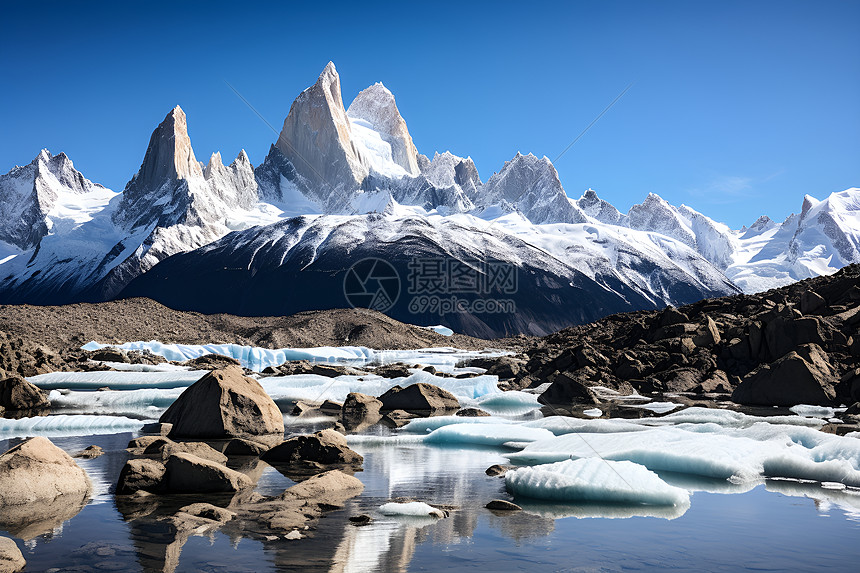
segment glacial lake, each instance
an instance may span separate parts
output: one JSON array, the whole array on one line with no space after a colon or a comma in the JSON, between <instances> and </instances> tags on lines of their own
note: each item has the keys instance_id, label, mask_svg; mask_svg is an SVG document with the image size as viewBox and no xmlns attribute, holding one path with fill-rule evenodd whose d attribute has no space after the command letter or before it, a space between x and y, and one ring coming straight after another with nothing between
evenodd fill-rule
<instances>
[{"instance_id":1,"label":"glacial lake","mask_svg":"<svg viewBox=\"0 0 860 573\"><path fill-rule=\"evenodd\" d=\"M502 514L483 508L493 498L507 498L503 478L486 476L486 467L507 462L503 449L388 442L357 443L353 447L365 457L364 470L355 475L366 485L363 493L321 520L312 539L261 541L223 533L190 538L180 549L147 516L125 518L110 492L128 455L124 448L136 432L105 435L51 438L54 443L71 454L95 443L108 452L97 459L79 460L96 486L94 498L76 515L24 540L15 538L28 562L27 571L160 571L179 551L175 571L595 571L857 571L860 554L860 495L791 480L772 480L740 487L718 480L697 480L687 476L660 474L665 481L693 490L690 507L680 515L648 516L655 508L615 505L530 503L517 499L525 511ZM375 510L382 504L397 498L411 498L452 507L448 519L384 517ZM257 490L273 496L294 482L260 461ZM346 517L364 513L375 517L370 526L351 526ZM0 440L0 452L16 444L20 439ZM207 499L203 496L180 496L183 504Z\"/></svg>"}]
</instances>

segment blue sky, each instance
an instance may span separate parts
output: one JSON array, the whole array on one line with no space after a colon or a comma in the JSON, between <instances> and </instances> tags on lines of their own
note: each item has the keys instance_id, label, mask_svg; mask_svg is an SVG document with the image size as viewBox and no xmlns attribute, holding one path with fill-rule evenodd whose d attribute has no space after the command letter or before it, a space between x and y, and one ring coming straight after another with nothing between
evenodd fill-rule
<instances>
[{"instance_id":1,"label":"blue sky","mask_svg":"<svg viewBox=\"0 0 860 573\"><path fill-rule=\"evenodd\" d=\"M765 213L778 220L799 209L804 194L822 197L860 183L860 45L857 41L860 1L635 2L515 3L284 3L188 2L177 5L153 3L5 3L0 28L0 173L31 160L41 148L67 153L86 177L119 191L138 169L152 130L177 103L186 111L195 155L202 160L218 150L227 162L244 147L256 166L276 137L226 86L227 80L279 130L295 96L312 83L330 59L340 72L346 106L362 88L380 80L393 92L418 149L424 154L447 150L473 158L484 181L518 151L555 158L631 81L634 85L594 127L555 163L568 194L576 198L589 187L624 211L653 191L675 204L685 203L736 228Z\"/></svg>"}]
</instances>

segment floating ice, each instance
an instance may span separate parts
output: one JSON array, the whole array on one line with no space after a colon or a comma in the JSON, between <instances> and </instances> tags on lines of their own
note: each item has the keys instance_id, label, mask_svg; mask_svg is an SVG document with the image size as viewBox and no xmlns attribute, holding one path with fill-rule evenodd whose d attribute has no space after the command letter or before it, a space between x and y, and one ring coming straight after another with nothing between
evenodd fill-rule
<instances>
[{"instance_id":1,"label":"floating ice","mask_svg":"<svg viewBox=\"0 0 860 573\"><path fill-rule=\"evenodd\" d=\"M590 417L598 417L602 416L603 412L598 408L592 408L583 411L583 414Z\"/></svg>"},{"instance_id":2,"label":"floating ice","mask_svg":"<svg viewBox=\"0 0 860 573\"><path fill-rule=\"evenodd\" d=\"M269 366L275 367L292 360L305 360L328 363L347 363L355 365L380 364L395 362L418 363L435 366L439 369L450 370L459 362L477 357L488 357L501 356L509 353L502 351L467 351L448 347L428 348L413 350L376 350L365 347L350 346L295 349L288 348L272 349L234 344L217 344L197 345L163 344L157 341L138 341L121 344L117 347L128 350L148 350L169 360L180 362L212 353L228 356L236 359L245 367L259 372ZM83 350L94 350L108 346L118 346L101 344L93 341L83 346Z\"/></svg>"},{"instance_id":3,"label":"floating ice","mask_svg":"<svg viewBox=\"0 0 860 573\"><path fill-rule=\"evenodd\" d=\"M544 428L556 435L561 435L573 433L611 433L644 431L649 428L635 421L620 419L604 419L594 420L560 416L553 416L523 423L527 427Z\"/></svg>"},{"instance_id":4,"label":"floating ice","mask_svg":"<svg viewBox=\"0 0 860 573\"><path fill-rule=\"evenodd\" d=\"M824 433L810 428L759 422L748 427L734 428L713 424L683 424L672 427L660 427L637 432L569 434L530 443L522 451L506 456L516 463L546 463L572 458L592 458L598 455L610 460L625 460L640 464L654 471L669 471L713 478L747 481L770 477L781 477L839 482L848 485L860 485L860 441Z\"/></svg>"},{"instance_id":5,"label":"floating ice","mask_svg":"<svg viewBox=\"0 0 860 573\"><path fill-rule=\"evenodd\" d=\"M52 437L109 434L139 430L147 421L115 416L85 415L54 415L41 417L31 417L19 419L10 419L0 418L0 438L39 436Z\"/></svg>"},{"instance_id":6,"label":"floating ice","mask_svg":"<svg viewBox=\"0 0 860 573\"><path fill-rule=\"evenodd\" d=\"M548 439L554 437L550 431L539 428L531 428L516 424L484 424L467 423L444 426L428 434L425 443L448 444L466 444L492 446L501 446L508 442L531 442Z\"/></svg>"},{"instance_id":7,"label":"floating ice","mask_svg":"<svg viewBox=\"0 0 860 573\"><path fill-rule=\"evenodd\" d=\"M119 371L148 372L165 372L190 371L191 367L182 366L170 363L150 364L137 364L117 362L104 361L99 363ZM98 363L94 361L89 361L92 363Z\"/></svg>"},{"instance_id":8,"label":"floating ice","mask_svg":"<svg viewBox=\"0 0 860 573\"><path fill-rule=\"evenodd\" d=\"M819 427L824 424L824 420L806 418L801 416L754 416L731 410L696 407L691 407L678 412L673 413L657 418L652 418L640 421L639 423L655 426L664 425L675 425L684 423L697 424L706 424L711 423L726 427L745 428L763 422L780 425L784 424L811 427Z\"/></svg>"},{"instance_id":9,"label":"floating ice","mask_svg":"<svg viewBox=\"0 0 860 573\"><path fill-rule=\"evenodd\" d=\"M501 411L508 410L528 410L540 407L540 404L536 395L519 391L489 392L482 396L478 397L476 401L477 405L483 408Z\"/></svg>"},{"instance_id":10,"label":"floating ice","mask_svg":"<svg viewBox=\"0 0 860 573\"><path fill-rule=\"evenodd\" d=\"M112 390L104 391L64 391L52 390L49 395L52 408L79 411L96 414L120 414L151 417L157 417L176 400L185 388L175 389L144 389L117 391Z\"/></svg>"},{"instance_id":11,"label":"floating ice","mask_svg":"<svg viewBox=\"0 0 860 573\"><path fill-rule=\"evenodd\" d=\"M392 502L384 504L379 507L379 511L384 515L390 516L429 517L445 518L445 512L429 505L423 502L417 502L398 503Z\"/></svg>"},{"instance_id":12,"label":"floating ice","mask_svg":"<svg viewBox=\"0 0 860 573\"><path fill-rule=\"evenodd\" d=\"M670 402L652 402L645 404L631 404L625 405L625 407L632 408L636 408L648 410L658 414L666 413L681 407L681 404Z\"/></svg>"},{"instance_id":13,"label":"floating ice","mask_svg":"<svg viewBox=\"0 0 860 573\"><path fill-rule=\"evenodd\" d=\"M835 416L836 410L833 408L828 407L802 404L793 406L789 409L796 414L806 417L825 418L831 418Z\"/></svg>"},{"instance_id":14,"label":"floating ice","mask_svg":"<svg viewBox=\"0 0 860 573\"><path fill-rule=\"evenodd\" d=\"M626 461L607 461L599 459L579 459L510 470L505 475L506 488L514 495L546 500L569 502L577 501L656 505L689 505L689 494L686 490L669 485L652 472L641 465Z\"/></svg>"},{"instance_id":15,"label":"floating ice","mask_svg":"<svg viewBox=\"0 0 860 573\"><path fill-rule=\"evenodd\" d=\"M409 433L429 433L445 426L465 424L500 424L511 423L510 421L493 416L468 417L451 415L453 416L436 416L425 418L417 418L412 420L402 427L401 431Z\"/></svg>"},{"instance_id":16,"label":"floating ice","mask_svg":"<svg viewBox=\"0 0 860 573\"><path fill-rule=\"evenodd\" d=\"M159 388L166 389L188 387L209 372L205 370L184 370L164 372L120 372L108 371L86 372L56 372L38 375L26 379L42 389L58 389L63 388L86 389L98 389L104 387L115 389L126 389Z\"/></svg>"},{"instance_id":17,"label":"floating ice","mask_svg":"<svg viewBox=\"0 0 860 573\"><path fill-rule=\"evenodd\" d=\"M472 401L486 395L503 393L497 386L498 377L487 375L460 379L435 376L425 371L418 371L407 378L388 379L373 375L365 376L342 376L331 378L315 375L297 375L281 377L267 377L260 380L261 385L275 401L302 400L320 401L327 399L342 402L350 392L358 392L377 397L395 385L405 387L420 382L429 383L449 391L462 402Z\"/></svg>"}]
</instances>

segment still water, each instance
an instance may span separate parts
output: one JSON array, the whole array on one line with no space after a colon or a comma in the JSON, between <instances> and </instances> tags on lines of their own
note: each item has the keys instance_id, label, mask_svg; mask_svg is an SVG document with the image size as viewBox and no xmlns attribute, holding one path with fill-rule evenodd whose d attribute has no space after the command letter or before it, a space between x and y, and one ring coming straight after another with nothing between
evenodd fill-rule
<instances>
[{"instance_id":1,"label":"still water","mask_svg":"<svg viewBox=\"0 0 860 573\"><path fill-rule=\"evenodd\" d=\"M223 505L229 499L200 496L179 496L163 503L131 507L117 502L110 491L128 455L124 447L136 433L51 439L70 454L94 443L109 453L93 460L79 460L95 484L95 496L85 508L31 507L31 522L3 532L15 539L28 562L27 571L204 571L208 572L319 571L792 571L857 571L860 560L860 497L844 491L828 491L815 484L773 480L742 486L661 473L665 480L694 492L688 510L663 510L633 506L530 504L518 499L525 511L502 514L483 508L490 499L506 497L503 478L486 476L486 467L507 462L501 449L367 442L353 446L365 457L364 471L355 475L366 485L363 494L321 519L313 537L296 541L253 539L227 524L219 532L179 540L157 520L173 509L201 500ZM375 512L382 503L399 499L415 499L451 508L447 519L391 518ZM241 468L257 479L257 491L265 495L277 495L294 482L261 461ZM363 513L375 518L370 526L352 526L346 518ZM4 451L21 440L1 440L0 451Z\"/></svg>"}]
</instances>

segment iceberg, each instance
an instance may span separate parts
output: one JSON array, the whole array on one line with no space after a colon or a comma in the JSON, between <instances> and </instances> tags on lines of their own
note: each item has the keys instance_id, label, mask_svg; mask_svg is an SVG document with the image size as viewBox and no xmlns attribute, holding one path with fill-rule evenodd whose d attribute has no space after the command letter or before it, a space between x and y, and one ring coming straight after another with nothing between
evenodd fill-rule
<instances>
[{"instance_id":1,"label":"iceberg","mask_svg":"<svg viewBox=\"0 0 860 573\"><path fill-rule=\"evenodd\" d=\"M184 390L184 388L168 389L159 389L155 388L117 391L112 390L102 391L65 391L51 390L49 397L52 408L58 409L80 411L95 414L119 414L132 415L138 417L157 417L173 403Z\"/></svg>"},{"instance_id":2,"label":"iceberg","mask_svg":"<svg viewBox=\"0 0 860 573\"><path fill-rule=\"evenodd\" d=\"M17 419L10 419L0 418L0 438L41 436L50 437L110 434L124 432L132 432L140 429L145 424L156 420L137 420L124 417L93 415L51 415L53 416L33 417Z\"/></svg>"},{"instance_id":3,"label":"iceberg","mask_svg":"<svg viewBox=\"0 0 860 573\"><path fill-rule=\"evenodd\" d=\"M710 424L682 424L678 426L653 428L635 432L565 434L548 440L539 440L525 446L521 451L506 455L513 463L528 464L556 462L566 459L602 457L609 460L635 462L653 471L667 471L739 482L758 480L764 477L778 477L836 482L860 487L860 440L827 434L810 428L759 422L749 427L735 428Z\"/></svg>"},{"instance_id":4,"label":"iceberg","mask_svg":"<svg viewBox=\"0 0 860 573\"><path fill-rule=\"evenodd\" d=\"M601 502L606 503L681 506L689 505L689 491L669 485L656 474L641 465L627 461L609 461L593 458L589 459L566 460L549 464L514 469L505 474L506 489L514 495L544 500L568 502Z\"/></svg>"},{"instance_id":5,"label":"iceberg","mask_svg":"<svg viewBox=\"0 0 860 573\"><path fill-rule=\"evenodd\" d=\"M206 374L208 370L184 370L180 371L162 371L150 372L134 371L56 372L27 377L27 380L42 389L89 389L93 390L105 387L112 389L121 389L128 390L150 388L172 389L188 387Z\"/></svg>"},{"instance_id":6,"label":"iceberg","mask_svg":"<svg viewBox=\"0 0 860 573\"><path fill-rule=\"evenodd\" d=\"M531 428L516 424L507 424L491 423L483 424L468 423L444 426L426 435L425 443L432 443L445 445L450 444L466 444L501 447L510 442L533 442L554 437L550 431L539 428Z\"/></svg>"}]
</instances>

